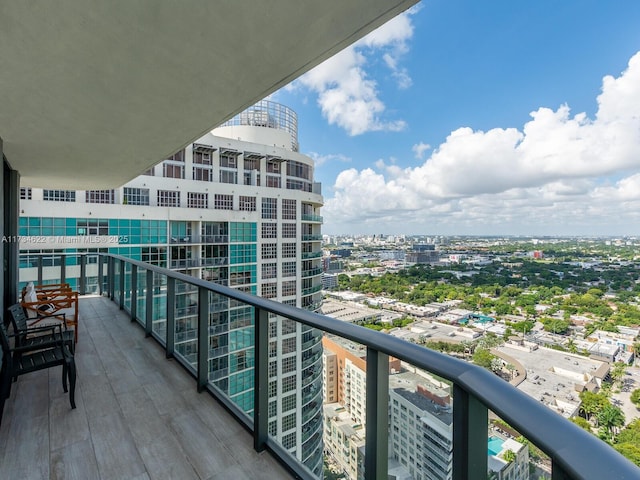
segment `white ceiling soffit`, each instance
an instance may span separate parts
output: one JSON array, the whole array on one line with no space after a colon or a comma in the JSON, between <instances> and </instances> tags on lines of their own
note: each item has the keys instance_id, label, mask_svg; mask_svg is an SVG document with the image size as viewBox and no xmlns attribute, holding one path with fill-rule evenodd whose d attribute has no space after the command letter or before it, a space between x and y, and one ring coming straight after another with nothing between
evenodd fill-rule
<instances>
[{"instance_id":1,"label":"white ceiling soffit","mask_svg":"<svg viewBox=\"0 0 640 480\"><path fill-rule=\"evenodd\" d=\"M4 142L4 153L12 167L20 172L23 185L76 189L109 188L119 186L272 92L280 88L414 4L417 0L338 0L202 1L119 0L101 1L62 0L47 2L13 1L0 4L0 137Z\"/></svg>"}]
</instances>

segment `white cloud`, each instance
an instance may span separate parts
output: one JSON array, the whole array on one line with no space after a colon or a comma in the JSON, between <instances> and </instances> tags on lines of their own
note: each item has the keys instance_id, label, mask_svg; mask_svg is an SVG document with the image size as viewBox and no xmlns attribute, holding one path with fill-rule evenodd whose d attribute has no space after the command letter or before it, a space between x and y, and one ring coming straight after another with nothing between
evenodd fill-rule
<instances>
[{"instance_id":1,"label":"white cloud","mask_svg":"<svg viewBox=\"0 0 640 480\"><path fill-rule=\"evenodd\" d=\"M323 155L316 152L307 152L307 155L314 160L315 167L319 167L328 162L332 162L336 161L344 163L348 163L352 161L352 159L344 155L340 154L327 154Z\"/></svg>"},{"instance_id":2,"label":"white cloud","mask_svg":"<svg viewBox=\"0 0 640 480\"><path fill-rule=\"evenodd\" d=\"M401 56L408 51L408 43L414 34L410 16L417 10L410 10L394 18L356 43L321 64L297 80L295 84L309 89L317 94L317 100L323 114L329 123L337 125L353 136L370 131L401 131L407 126L402 119L385 119L385 106L379 95L376 81L371 78L367 72L371 58L380 52L384 62L389 69L399 88L405 89L411 86L412 81L406 69L399 66L398 61Z\"/></svg>"},{"instance_id":3,"label":"white cloud","mask_svg":"<svg viewBox=\"0 0 640 480\"><path fill-rule=\"evenodd\" d=\"M416 158L420 159L424 159L424 155L431 147L430 145L423 142L419 142L421 143L415 144L413 145L412 150L414 153Z\"/></svg>"},{"instance_id":4,"label":"white cloud","mask_svg":"<svg viewBox=\"0 0 640 480\"><path fill-rule=\"evenodd\" d=\"M352 169L342 172L336 180L334 197L326 201L324 212L328 225L336 220L354 228L354 223L369 218L386 218L400 229L410 221L416 224L423 221L425 228L466 225L477 232L491 233L496 227L546 229L554 225L568 229L613 224L632 229L640 229L640 224L632 224L640 214L640 75L640 51L630 61L627 70L616 78L608 76L603 79L602 92L598 97L598 110L593 120L583 113L572 115L567 104L556 109L539 108L522 128L496 128L485 132L463 127L452 132L421 165L414 168L402 168L380 160L375 163L380 174L370 169L359 171ZM416 157L421 158L428 146L420 143L412 147Z\"/></svg>"}]
</instances>

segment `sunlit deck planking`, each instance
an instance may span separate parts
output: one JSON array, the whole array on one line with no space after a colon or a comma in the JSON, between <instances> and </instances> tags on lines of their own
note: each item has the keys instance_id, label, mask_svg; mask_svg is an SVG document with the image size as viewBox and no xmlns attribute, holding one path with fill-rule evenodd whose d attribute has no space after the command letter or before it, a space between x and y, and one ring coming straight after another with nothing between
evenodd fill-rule
<instances>
[{"instance_id":1,"label":"sunlit deck planking","mask_svg":"<svg viewBox=\"0 0 640 480\"><path fill-rule=\"evenodd\" d=\"M7 402L0 435L0 478L59 479L255 479L291 479L291 475L267 452L258 454L252 449L252 436L207 393L197 394L194 380L176 362L166 360L162 349L154 340L144 338L144 332L110 301L99 297L83 297L80 302L81 322L76 353L78 380L76 391L77 409L71 411L67 395L62 391L60 367L23 376L13 385L11 397Z\"/></svg>"}]
</instances>

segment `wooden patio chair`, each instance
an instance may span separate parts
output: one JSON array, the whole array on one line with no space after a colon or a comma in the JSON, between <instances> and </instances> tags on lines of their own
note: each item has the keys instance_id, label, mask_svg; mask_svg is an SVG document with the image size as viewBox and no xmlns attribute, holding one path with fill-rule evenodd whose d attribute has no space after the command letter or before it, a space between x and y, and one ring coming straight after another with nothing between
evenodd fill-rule
<instances>
[{"instance_id":1,"label":"wooden patio chair","mask_svg":"<svg viewBox=\"0 0 640 480\"><path fill-rule=\"evenodd\" d=\"M23 296L23 300L20 305L24 310L29 320L31 326L37 324L63 323L68 327L73 327L74 333L74 340L77 344L78 338L78 323L79 315L78 292L67 290L57 290L47 295L39 294L35 288L31 288L26 290Z\"/></svg>"},{"instance_id":2,"label":"wooden patio chair","mask_svg":"<svg viewBox=\"0 0 640 480\"><path fill-rule=\"evenodd\" d=\"M51 335L50 329L44 324L40 326L35 325L29 326L29 320L23 307L18 303L9 307L9 322L11 323L17 346L39 346L42 348L48 348L56 344L58 340L54 335ZM63 320L62 325L63 327L61 332L63 341L73 355L75 348L74 331L67 328L66 324ZM44 322L47 316L41 316ZM57 321L58 317L52 316ZM5 326L8 326L8 322L5 322ZM66 314L62 313L63 317Z\"/></svg>"},{"instance_id":3,"label":"wooden patio chair","mask_svg":"<svg viewBox=\"0 0 640 480\"><path fill-rule=\"evenodd\" d=\"M62 380L64 392L69 394L71 409L76 409L75 398L76 368L74 358L62 339L61 325L51 325L43 328L49 328L51 337L57 340L48 349L41 346L17 346L15 340L16 334L8 334L4 324L0 321L0 350L2 354L2 366L0 370L0 421L1 423L5 400L10 397L12 379L28 373L62 365Z\"/></svg>"}]
</instances>

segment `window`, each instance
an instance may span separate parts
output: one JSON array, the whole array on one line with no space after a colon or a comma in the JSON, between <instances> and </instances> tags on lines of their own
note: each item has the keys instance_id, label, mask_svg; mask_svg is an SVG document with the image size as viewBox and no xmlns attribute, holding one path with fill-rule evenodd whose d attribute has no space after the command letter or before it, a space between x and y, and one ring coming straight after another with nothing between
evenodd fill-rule
<instances>
[{"instance_id":1,"label":"window","mask_svg":"<svg viewBox=\"0 0 640 480\"><path fill-rule=\"evenodd\" d=\"M296 224L294 223L284 223L282 226L282 237L285 238L296 238Z\"/></svg>"},{"instance_id":2,"label":"window","mask_svg":"<svg viewBox=\"0 0 640 480\"><path fill-rule=\"evenodd\" d=\"M142 175L151 176L155 176L155 167L151 167L151 168L142 173Z\"/></svg>"},{"instance_id":3,"label":"window","mask_svg":"<svg viewBox=\"0 0 640 480\"><path fill-rule=\"evenodd\" d=\"M290 280L292 281L283 281L282 284L282 296L293 296L297 294L296 281L294 280Z\"/></svg>"},{"instance_id":4,"label":"window","mask_svg":"<svg viewBox=\"0 0 640 480\"><path fill-rule=\"evenodd\" d=\"M239 199L239 209L242 211L256 211L256 197L244 196L240 196Z\"/></svg>"},{"instance_id":5,"label":"window","mask_svg":"<svg viewBox=\"0 0 640 480\"><path fill-rule=\"evenodd\" d=\"M281 161L269 160L268 160L266 164L266 171L269 173L278 173L278 175L281 171Z\"/></svg>"},{"instance_id":6,"label":"window","mask_svg":"<svg viewBox=\"0 0 640 480\"><path fill-rule=\"evenodd\" d=\"M168 157L167 156L167 160L169 160L179 162L184 162L184 153L185 155L184 149L183 149Z\"/></svg>"},{"instance_id":7,"label":"window","mask_svg":"<svg viewBox=\"0 0 640 480\"><path fill-rule=\"evenodd\" d=\"M286 199L282 199L282 218L286 220L296 220L297 217L296 200Z\"/></svg>"},{"instance_id":8,"label":"window","mask_svg":"<svg viewBox=\"0 0 640 480\"><path fill-rule=\"evenodd\" d=\"M115 194L114 190L89 190L85 192L85 203L110 204L115 204Z\"/></svg>"},{"instance_id":9,"label":"window","mask_svg":"<svg viewBox=\"0 0 640 480\"><path fill-rule=\"evenodd\" d=\"M220 159L219 166L223 168L237 168L237 161L236 156L237 152L226 152L224 153L220 153Z\"/></svg>"},{"instance_id":10,"label":"window","mask_svg":"<svg viewBox=\"0 0 640 480\"><path fill-rule=\"evenodd\" d=\"M244 164L244 170L246 171L255 170L259 170L259 158L251 157L252 158L247 158L248 153L245 153Z\"/></svg>"},{"instance_id":11,"label":"window","mask_svg":"<svg viewBox=\"0 0 640 480\"><path fill-rule=\"evenodd\" d=\"M188 208L208 208L208 193L202 193L188 192Z\"/></svg>"},{"instance_id":12,"label":"window","mask_svg":"<svg viewBox=\"0 0 640 480\"><path fill-rule=\"evenodd\" d=\"M77 192L68 190L49 190L45 189L43 192L43 200L48 201L75 202L76 200L75 196Z\"/></svg>"},{"instance_id":13,"label":"window","mask_svg":"<svg viewBox=\"0 0 640 480\"><path fill-rule=\"evenodd\" d=\"M234 264L249 263L255 263L256 259L256 244L231 244L230 247L230 263L236 265Z\"/></svg>"},{"instance_id":14,"label":"window","mask_svg":"<svg viewBox=\"0 0 640 480\"><path fill-rule=\"evenodd\" d=\"M281 186L281 179L279 176L267 175L266 178L266 186L272 188L280 188Z\"/></svg>"},{"instance_id":15,"label":"window","mask_svg":"<svg viewBox=\"0 0 640 480\"><path fill-rule=\"evenodd\" d=\"M289 373L295 371L296 367L296 356L293 356L282 359L282 373ZM295 407L295 395L286 398L294 400L285 408L285 402L283 399L283 412L291 409Z\"/></svg>"},{"instance_id":16,"label":"window","mask_svg":"<svg viewBox=\"0 0 640 480\"><path fill-rule=\"evenodd\" d=\"M275 223L263 223L261 229L262 227L262 238L277 238L277 224Z\"/></svg>"},{"instance_id":17,"label":"window","mask_svg":"<svg viewBox=\"0 0 640 480\"><path fill-rule=\"evenodd\" d=\"M270 279L277 278L277 264L275 263L267 263L262 265L262 279Z\"/></svg>"},{"instance_id":18,"label":"window","mask_svg":"<svg viewBox=\"0 0 640 480\"><path fill-rule=\"evenodd\" d=\"M261 257L263 260L266 259L273 259L277 258L277 244L273 243L271 244L262 244L261 249Z\"/></svg>"},{"instance_id":19,"label":"window","mask_svg":"<svg viewBox=\"0 0 640 480\"><path fill-rule=\"evenodd\" d=\"M202 181L213 182L213 172L211 167L201 167L193 166L193 180Z\"/></svg>"},{"instance_id":20,"label":"window","mask_svg":"<svg viewBox=\"0 0 640 480\"><path fill-rule=\"evenodd\" d=\"M212 156L210 151L194 151L193 154L193 163L196 164L203 165L207 165L211 166L212 164Z\"/></svg>"},{"instance_id":21,"label":"window","mask_svg":"<svg viewBox=\"0 0 640 480\"><path fill-rule=\"evenodd\" d=\"M286 277L296 276L297 270L297 263L295 262L283 262L282 267L282 274L285 278Z\"/></svg>"},{"instance_id":22,"label":"window","mask_svg":"<svg viewBox=\"0 0 640 480\"><path fill-rule=\"evenodd\" d=\"M282 257L285 258L291 258L296 257L296 244L294 243L283 243L282 246Z\"/></svg>"},{"instance_id":23,"label":"window","mask_svg":"<svg viewBox=\"0 0 640 480\"><path fill-rule=\"evenodd\" d=\"M89 219L76 219L76 232L78 236L87 235L95 236L98 235L108 235L109 231L108 222L107 220Z\"/></svg>"},{"instance_id":24,"label":"window","mask_svg":"<svg viewBox=\"0 0 640 480\"><path fill-rule=\"evenodd\" d=\"M261 296L264 298L275 298L277 295L277 284L275 283L262 283L261 286Z\"/></svg>"},{"instance_id":25,"label":"window","mask_svg":"<svg viewBox=\"0 0 640 480\"><path fill-rule=\"evenodd\" d=\"M32 189L29 187L24 187L20 188L20 199L25 200L31 200L32 198Z\"/></svg>"},{"instance_id":26,"label":"window","mask_svg":"<svg viewBox=\"0 0 640 480\"><path fill-rule=\"evenodd\" d=\"M168 163L163 163L163 176L169 178L176 178L180 179L184 178L184 165L176 165Z\"/></svg>"},{"instance_id":27,"label":"window","mask_svg":"<svg viewBox=\"0 0 640 480\"><path fill-rule=\"evenodd\" d=\"M229 232L230 230L230 242L256 242L256 224L249 222L231 222Z\"/></svg>"},{"instance_id":28,"label":"window","mask_svg":"<svg viewBox=\"0 0 640 480\"><path fill-rule=\"evenodd\" d=\"M287 187L285 188L292 190L299 190L309 192L313 191L312 190L312 186L310 182L300 181L302 180L297 180L287 179Z\"/></svg>"},{"instance_id":29,"label":"window","mask_svg":"<svg viewBox=\"0 0 640 480\"><path fill-rule=\"evenodd\" d=\"M123 204L136 205L149 205L149 189L124 187L123 192Z\"/></svg>"},{"instance_id":30,"label":"window","mask_svg":"<svg viewBox=\"0 0 640 480\"><path fill-rule=\"evenodd\" d=\"M291 160L287 161L287 175L291 177L295 177L307 180L311 180L312 177L311 168L309 165L299 162Z\"/></svg>"},{"instance_id":31,"label":"window","mask_svg":"<svg viewBox=\"0 0 640 480\"><path fill-rule=\"evenodd\" d=\"M221 194L215 194L214 201L214 209L220 209L233 210L233 195Z\"/></svg>"},{"instance_id":32,"label":"window","mask_svg":"<svg viewBox=\"0 0 640 480\"><path fill-rule=\"evenodd\" d=\"M142 254L141 261L166 268L167 254L167 249L164 247L142 247Z\"/></svg>"},{"instance_id":33,"label":"window","mask_svg":"<svg viewBox=\"0 0 640 480\"><path fill-rule=\"evenodd\" d=\"M277 198L262 198L262 219L277 219Z\"/></svg>"},{"instance_id":34,"label":"window","mask_svg":"<svg viewBox=\"0 0 640 480\"><path fill-rule=\"evenodd\" d=\"M282 437L282 444L285 449L289 450L295 447L296 439L296 432L294 432L289 434Z\"/></svg>"},{"instance_id":35,"label":"window","mask_svg":"<svg viewBox=\"0 0 640 480\"><path fill-rule=\"evenodd\" d=\"M281 340L281 344L282 354L286 354L295 352L296 350L296 339L297 338L293 337L292 338L288 338L284 339Z\"/></svg>"},{"instance_id":36,"label":"window","mask_svg":"<svg viewBox=\"0 0 640 480\"><path fill-rule=\"evenodd\" d=\"M180 192L176 191L158 190L157 195L157 205L165 207L180 207Z\"/></svg>"},{"instance_id":37,"label":"window","mask_svg":"<svg viewBox=\"0 0 640 480\"><path fill-rule=\"evenodd\" d=\"M291 391L296 388L296 374L282 379L282 391L283 393ZM293 414L283 419L283 430L287 430L295 426L295 414ZM289 417L293 417L293 425L287 428L284 427Z\"/></svg>"},{"instance_id":38,"label":"window","mask_svg":"<svg viewBox=\"0 0 640 480\"><path fill-rule=\"evenodd\" d=\"M235 184L237 184L237 171L220 170L219 175L219 179L220 183Z\"/></svg>"}]
</instances>

